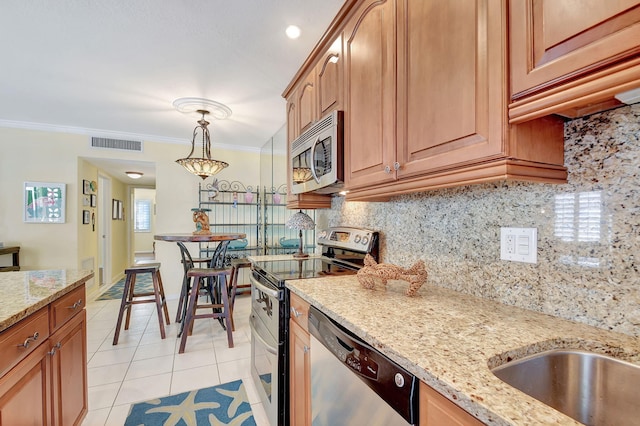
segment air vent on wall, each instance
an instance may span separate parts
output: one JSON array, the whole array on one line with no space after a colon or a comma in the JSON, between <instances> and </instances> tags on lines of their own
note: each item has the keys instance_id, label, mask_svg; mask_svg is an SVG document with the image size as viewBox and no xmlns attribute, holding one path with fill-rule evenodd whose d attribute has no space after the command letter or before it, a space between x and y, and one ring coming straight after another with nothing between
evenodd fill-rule
<instances>
[{"instance_id":1,"label":"air vent on wall","mask_svg":"<svg viewBox=\"0 0 640 426\"><path fill-rule=\"evenodd\" d=\"M113 149L142 152L142 141L136 141L113 139L109 138L91 137L91 147L109 149Z\"/></svg>"}]
</instances>

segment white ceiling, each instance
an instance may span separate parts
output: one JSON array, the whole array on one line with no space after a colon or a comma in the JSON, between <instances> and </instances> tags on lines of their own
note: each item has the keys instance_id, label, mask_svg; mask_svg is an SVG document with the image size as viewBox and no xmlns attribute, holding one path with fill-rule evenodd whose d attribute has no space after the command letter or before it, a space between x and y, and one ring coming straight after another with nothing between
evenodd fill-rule
<instances>
[{"instance_id":1,"label":"white ceiling","mask_svg":"<svg viewBox=\"0 0 640 426\"><path fill-rule=\"evenodd\" d=\"M177 112L171 105L179 97L208 98L227 105L234 111L228 120L211 122L213 146L259 148L285 123L285 103L281 94L341 7L344 0L7 0L0 0L0 126L61 130L97 136L179 143L188 143L198 118ZM298 40L289 40L283 31L288 24L297 24L303 31Z\"/></svg>"}]
</instances>

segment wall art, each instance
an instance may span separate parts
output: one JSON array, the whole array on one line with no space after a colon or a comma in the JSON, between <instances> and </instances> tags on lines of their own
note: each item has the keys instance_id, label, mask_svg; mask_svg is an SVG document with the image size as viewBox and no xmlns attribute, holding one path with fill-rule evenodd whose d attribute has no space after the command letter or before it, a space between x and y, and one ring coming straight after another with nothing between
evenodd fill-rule
<instances>
[{"instance_id":1,"label":"wall art","mask_svg":"<svg viewBox=\"0 0 640 426\"><path fill-rule=\"evenodd\" d=\"M24 182L24 191L23 220L27 223L65 223L66 217L66 184L62 183L32 182Z\"/></svg>"}]
</instances>

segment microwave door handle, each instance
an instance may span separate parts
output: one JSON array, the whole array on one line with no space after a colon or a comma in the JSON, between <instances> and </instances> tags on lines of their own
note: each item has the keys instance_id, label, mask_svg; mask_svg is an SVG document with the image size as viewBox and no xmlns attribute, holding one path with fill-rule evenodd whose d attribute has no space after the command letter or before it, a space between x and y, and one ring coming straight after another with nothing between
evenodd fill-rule
<instances>
[{"instance_id":1,"label":"microwave door handle","mask_svg":"<svg viewBox=\"0 0 640 426\"><path fill-rule=\"evenodd\" d=\"M317 146L320 142L320 138L318 136L314 142L311 148L311 160L310 169L313 177L315 181L319 184L320 180L317 175L315 168L315 163L314 161L315 157L315 153Z\"/></svg>"}]
</instances>

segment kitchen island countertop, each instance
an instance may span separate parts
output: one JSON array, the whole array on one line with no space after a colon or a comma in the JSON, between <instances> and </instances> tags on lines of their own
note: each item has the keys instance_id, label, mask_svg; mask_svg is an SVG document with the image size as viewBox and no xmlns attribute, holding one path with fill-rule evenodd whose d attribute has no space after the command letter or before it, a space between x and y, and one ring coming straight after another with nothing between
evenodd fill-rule
<instances>
[{"instance_id":1,"label":"kitchen island countertop","mask_svg":"<svg viewBox=\"0 0 640 426\"><path fill-rule=\"evenodd\" d=\"M27 316L78 287L93 277L93 270L79 270L61 269L58 270L15 271L0 273L0 333Z\"/></svg>"},{"instance_id":2,"label":"kitchen island countertop","mask_svg":"<svg viewBox=\"0 0 640 426\"><path fill-rule=\"evenodd\" d=\"M355 275L286 281L288 288L369 343L484 423L496 425L567 425L579 423L503 382L491 373L491 368L513 359L554 348L577 348L605 354L640 365L640 339L633 337L468 295L432 285L424 285L415 298L403 295L408 283L392 281L385 287L378 284L373 291L361 287Z\"/></svg>"}]
</instances>

